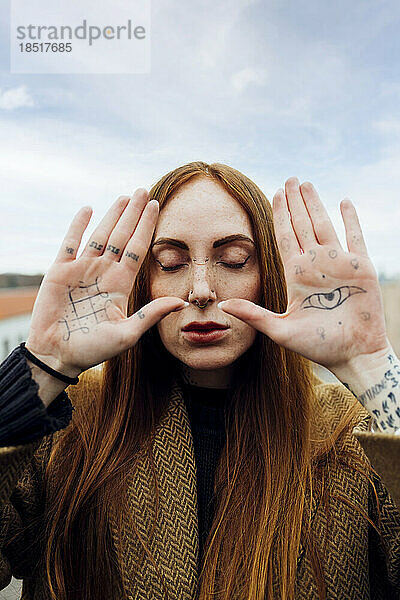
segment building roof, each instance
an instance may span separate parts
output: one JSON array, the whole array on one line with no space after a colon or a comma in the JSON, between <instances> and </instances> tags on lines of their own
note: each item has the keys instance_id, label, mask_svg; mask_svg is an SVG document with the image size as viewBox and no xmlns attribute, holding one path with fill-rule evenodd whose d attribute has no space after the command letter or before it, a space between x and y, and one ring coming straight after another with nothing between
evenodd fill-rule
<instances>
[{"instance_id":1,"label":"building roof","mask_svg":"<svg viewBox=\"0 0 400 600\"><path fill-rule=\"evenodd\" d=\"M8 288L0 289L0 320L19 315L28 314L32 312L33 307L39 288L35 286L36 287L26 287Z\"/></svg>"}]
</instances>

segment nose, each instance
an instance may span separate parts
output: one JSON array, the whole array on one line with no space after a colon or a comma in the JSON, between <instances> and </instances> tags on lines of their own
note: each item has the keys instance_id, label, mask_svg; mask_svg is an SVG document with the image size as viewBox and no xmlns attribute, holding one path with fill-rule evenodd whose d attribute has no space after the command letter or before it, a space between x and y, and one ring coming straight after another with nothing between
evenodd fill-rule
<instances>
[{"instance_id":1,"label":"nose","mask_svg":"<svg viewBox=\"0 0 400 600\"><path fill-rule=\"evenodd\" d=\"M217 297L215 290L215 285L212 281L212 276L206 262L192 264L191 275L192 279L188 297L188 301L204 307L209 303L215 301Z\"/></svg>"}]
</instances>

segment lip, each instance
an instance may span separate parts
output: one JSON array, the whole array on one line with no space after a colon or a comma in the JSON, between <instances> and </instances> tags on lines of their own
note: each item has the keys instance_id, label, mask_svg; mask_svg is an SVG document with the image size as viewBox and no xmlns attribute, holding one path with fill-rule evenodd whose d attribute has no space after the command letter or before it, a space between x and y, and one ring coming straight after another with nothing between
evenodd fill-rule
<instances>
[{"instance_id":1,"label":"lip","mask_svg":"<svg viewBox=\"0 0 400 600\"><path fill-rule=\"evenodd\" d=\"M229 328L225 327L221 329L216 329L194 330L196 329L188 330L183 330L183 335L187 340L191 342L204 344L211 343L220 339L227 335Z\"/></svg>"},{"instance_id":2,"label":"lip","mask_svg":"<svg viewBox=\"0 0 400 600\"><path fill-rule=\"evenodd\" d=\"M210 321L203 321L201 322L197 321L193 321L183 327L182 330L186 332L191 331L200 332L204 332L220 330L224 330L228 329L228 326L216 322Z\"/></svg>"}]
</instances>

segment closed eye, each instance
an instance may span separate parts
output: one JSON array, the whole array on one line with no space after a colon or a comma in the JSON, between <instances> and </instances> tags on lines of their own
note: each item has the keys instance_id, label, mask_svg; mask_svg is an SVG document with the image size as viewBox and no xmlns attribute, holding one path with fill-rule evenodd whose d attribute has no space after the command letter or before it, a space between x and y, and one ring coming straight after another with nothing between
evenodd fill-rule
<instances>
[{"instance_id":1,"label":"closed eye","mask_svg":"<svg viewBox=\"0 0 400 600\"><path fill-rule=\"evenodd\" d=\"M241 263L228 263L220 261L220 262L216 264L221 264L228 268L232 269L236 269L243 268L246 263L250 257L250 254L245 261ZM156 259L156 261L160 266L161 270L170 272L179 270L179 269L187 264L188 263L182 264L180 264L168 267L163 265L160 261Z\"/></svg>"},{"instance_id":2,"label":"closed eye","mask_svg":"<svg viewBox=\"0 0 400 600\"><path fill-rule=\"evenodd\" d=\"M339 306L352 295L367 291L357 286L349 286L345 285L337 288L330 292L326 293L321 292L312 294L303 300L300 308L315 308L329 310L333 309Z\"/></svg>"}]
</instances>

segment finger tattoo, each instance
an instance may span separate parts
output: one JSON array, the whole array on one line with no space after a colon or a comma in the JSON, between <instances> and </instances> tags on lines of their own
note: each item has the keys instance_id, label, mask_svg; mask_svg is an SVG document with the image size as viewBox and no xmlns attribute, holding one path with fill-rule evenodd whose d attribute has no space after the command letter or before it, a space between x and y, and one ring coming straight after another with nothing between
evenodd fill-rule
<instances>
[{"instance_id":1,"label":"finger tattoo","mask_svg":"<svg viewBox=\"0 0 400 600\"><path fill-rule=\"evenodd\" d=\"M92 247L100 251L103 249L103 245L98 243L99 242L93 241L89 244L89 247Z\"/></svg>"},{"instance_id":2,"label":"finger tattoo","mask_svg":"<svg viewBox=\"0 0 400 600\"><path fill-rule=\"evenodd\" d=\"M114 246L110 244L107 246L107 250L109 250L113 253L117 255L119 254L120 250L121 249L117 248Z\"/></svg>"},{"instance_id":3,"label":"finger tattoo","mask_svg":"<svg viewBox=\"0 0 400 600\"><path fill-rule=\"evenodd\" d=\"M127 251L125 255L130 258L131 258L138 263L139 257L140 256L132 252Z\"/></svg>"}]
</instances>

